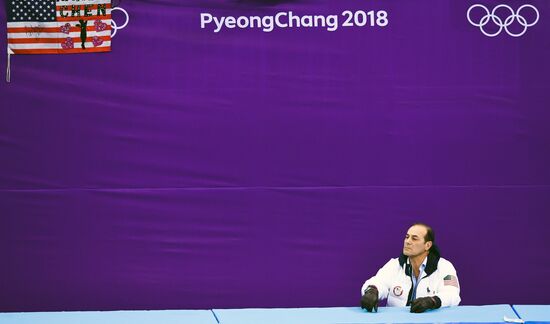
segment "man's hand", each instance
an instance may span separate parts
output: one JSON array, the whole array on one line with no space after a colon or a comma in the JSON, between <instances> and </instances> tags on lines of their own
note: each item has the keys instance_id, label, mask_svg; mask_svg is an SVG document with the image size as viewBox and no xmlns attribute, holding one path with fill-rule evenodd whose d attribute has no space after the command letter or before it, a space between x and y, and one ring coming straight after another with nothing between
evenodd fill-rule
<instances>
[{"instance_id":1,"label":"man's hand","mask_svg":"<svg viewBox=\"0 0 550 324\"><path fill-rule=\"evenodd\" d=\"M378 291L376 287L374 286L369 286L364 294L361 299L361 309L365 309L369 312L375 311L376 312L378 308Z\"/></svg>"},{"instance_id":2,"label":"man's hand","mask_svg":"<svg viewBox=\"0 0 550 324\"><path fill-rule=\"evenodd\" d=\"M412 300L410 311L412 313L421 313L429 309L435 309L441 307L441 300L436 296L432 297L426 297L418 298L413 301Z\"/></svg>"}]
</instances>

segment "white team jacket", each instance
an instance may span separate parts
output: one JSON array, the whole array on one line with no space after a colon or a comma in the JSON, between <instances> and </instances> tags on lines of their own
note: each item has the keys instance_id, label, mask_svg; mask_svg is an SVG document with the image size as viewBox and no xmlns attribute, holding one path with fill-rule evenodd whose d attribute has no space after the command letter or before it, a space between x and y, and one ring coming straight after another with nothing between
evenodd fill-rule
<instances>
[{"instance_id":1,"label":"white team jacket","mask_svg":"<svg viewBox=\"0 0 550 324\"><path fill-rule=\"evenodd\" d=\"M410 266L408 257L401 255L401 257L392 259L385 264L377 273L375 276L367 280L363 285L361 289L361 294L363 295L368 286L372 285L377 287L379 294L379 300L387 299L387 306L409 306L412 294L411 289L413 285L410 273ZM458 280L455 268L450 262L436 254L430 253L424 273L418 284L416 294L416 298L432 296L438 296L441 301L441 307L452 306L458 305L461 301ZM455 276L450 277L451 281L447 281L447 286L444 282L445 276ZM457 287L451 285L453 277Z\"/></svg>"}]
</instances>

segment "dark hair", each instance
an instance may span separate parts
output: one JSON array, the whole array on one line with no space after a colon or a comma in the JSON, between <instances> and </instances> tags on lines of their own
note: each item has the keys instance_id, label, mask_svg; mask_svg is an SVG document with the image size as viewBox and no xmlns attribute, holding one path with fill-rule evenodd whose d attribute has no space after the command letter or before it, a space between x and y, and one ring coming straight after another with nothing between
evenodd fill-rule
<instances>
[{"instance_id":1,"label":"dark hair","mask_svg":"<svg viewBox=\"0 0 550 324\"><path fill-rule=\"evenodd\" d=\"M417 225L422 226L426 228L427 232L424 238L426 242L431 241L432 241L432 248L435 244L435 234L432 228L428 225L424 223L416 222L418 223L414 223L411 227ZM431 251L431 248L430 249Z\"/></svg>"}]
</instances>

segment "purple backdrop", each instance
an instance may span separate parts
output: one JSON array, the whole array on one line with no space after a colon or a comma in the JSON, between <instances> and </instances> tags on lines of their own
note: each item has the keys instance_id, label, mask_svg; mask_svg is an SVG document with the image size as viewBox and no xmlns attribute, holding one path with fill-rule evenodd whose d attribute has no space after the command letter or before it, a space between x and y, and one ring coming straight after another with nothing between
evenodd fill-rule
<instances>
[{"instance_id":1,"label":"purple backdrop","mask_svg":"<svg viewBox=\"0 0 550 324\"><path fill-rule=\"evenodd\" d=\"M408 223L419 220L433 224L443 255L455 264L461 281L463 304L550 303L550 274L546 254L550 247L546 234L550 226L550 16L550 1L530 1L540 11L540 20L521 37L486 37L466 20L466 11L475 1L432 0L418 1L260 1L125 1L121 4L131 15L130 25L115 36L111 54L12 56L12 84L0 82L0 311L147 309L248 307L357 306L361 284L391 257L398 255ZM290 9L297 14L338 14L345 10L387 10L390 20L388 27L347 27L330 33L324 29L224 30L219 33L200 28L200 12L218 15L269 15ZM517 9L522 1L482 1L488 8L504 2Z\"/></svg>"}]
</instances>

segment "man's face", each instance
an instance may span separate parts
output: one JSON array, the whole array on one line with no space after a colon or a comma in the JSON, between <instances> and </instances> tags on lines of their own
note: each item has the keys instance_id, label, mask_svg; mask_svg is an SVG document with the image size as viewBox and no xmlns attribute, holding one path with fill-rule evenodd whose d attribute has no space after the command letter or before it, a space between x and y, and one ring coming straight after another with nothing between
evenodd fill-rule
<instances>
[{"instance_id":1,"label":"man's face","mask_svg":"<svg viewBox=\"0 0 550 324\"><path fill-rule=\"evenodd\" d=\"M423 226L419 225L414 225L408 229L407 233L404 240L404 244L403 253L407 256L412 257L420 255L430 249L432 242L426 242L425 237L427 233L427 229Z\"/></svg>"}]
</instances>

